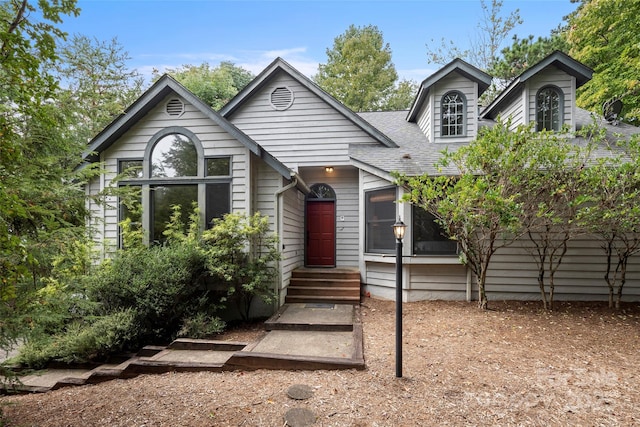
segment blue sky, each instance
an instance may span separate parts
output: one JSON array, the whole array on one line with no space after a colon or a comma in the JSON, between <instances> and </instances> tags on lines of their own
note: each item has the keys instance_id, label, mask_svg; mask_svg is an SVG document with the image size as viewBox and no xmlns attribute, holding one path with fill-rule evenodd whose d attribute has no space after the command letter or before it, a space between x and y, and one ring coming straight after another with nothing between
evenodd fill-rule
<instances>
[{"instance_id":1,"label":"blue sky","mask_svg":"<svg viewBox=\"0 0 640 427\"><path fill-rule=\"evenodd\" d=\"M279 55L306 75L315 74L319 63L326 63L326 49L332 47L334 38L345 31L349 25L375 25L381 30L393 53L393 60L400 77L421 81L440 66L427 63L426 44L439 43L443 37L465 48L476 33L481 14L480 0L400 0L396 1L266 0L259 1L239 0L79 0L80 15L76 18L66 16L61 28L70 34L80 34L106 41L116 37L131 58L129 65L148 77L154 68L161 70L186 64L217 63L224 60L233 62L257 74ZM530 35L546 36L562 22L562 18L577 7L568 0L504 0L503 15L517 8L524 22L512 32L522 37Z\"/></svg>"}]
</instances>

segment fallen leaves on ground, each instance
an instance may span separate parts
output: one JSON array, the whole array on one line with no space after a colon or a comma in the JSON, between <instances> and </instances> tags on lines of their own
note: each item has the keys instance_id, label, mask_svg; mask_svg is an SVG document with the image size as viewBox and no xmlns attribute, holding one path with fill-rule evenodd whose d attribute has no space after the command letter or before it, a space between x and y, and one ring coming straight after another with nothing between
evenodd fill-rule
<instances>
[{"instance_id":1,"label":"fallen leaves on ground","mask_svg":"<svg viewBox=\"0 0 640 427\"><path fill-rule=\"evenodd\" d=\"M621 426L640 425L640 363L640 305L630 304L620 313L610 311L602 303L559 303L553 312L544 311L537 302L491 302L489 311L480 311L474 303L433 301L405 303L403 313L403 378L395 378L395 303L367 298L362 305L366 371L282 371L171 373L160 375L144 375L128 380L116 380L100 384L66 388L43 394L1 397L0 404L7 426L283 426L285 413L292 408L307 408L315 414L317 426L508 425L594 425ZM287 389L293 384L305 384L313 389L313 397L298 402L287 396ZM229 332L234 342L260 337L260 331L248 328Z\"/></svg>"}]
</instances>

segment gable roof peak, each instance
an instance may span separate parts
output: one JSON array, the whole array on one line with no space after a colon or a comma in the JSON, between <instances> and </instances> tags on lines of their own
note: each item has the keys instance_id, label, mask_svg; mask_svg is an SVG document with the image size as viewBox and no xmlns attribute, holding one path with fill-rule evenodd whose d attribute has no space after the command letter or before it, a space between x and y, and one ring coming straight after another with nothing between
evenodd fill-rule
<instances>
[{"instance_id":1,"label":"gable roof peak","mask_svg":"<svg viewBox=\"0 0 640 427\"><path fill-rule=\"evenodd\" d=\"M82 157L89 162L96 162L99 158L98 154L112 145L133 126L168 96L172 94L176 94L195 107L208 118L233 137L253 153L261 158L284 177L288 179L292 176L292 171L224 117L214 110L170 75L164 74L122 113L89 142L89 147Z\"/></svg>"},{"instance_id":2,"label":"gable roof peak","mask_svg":"<svg viewBox=\"0 0 640 427\"><path fill-rule=\"evenodd\" d=\"M278 57L259 74L244 88L224 106L219 111L222 116L228 119L249 99L260 90L269 84L279 71L283 71L305 88L317 96L330 106L383 145L390 147L397 147L396 143L365 120L325 91L308 77L300 72L283 59Z\"/></svg>"},{"instance_id":3,"label":"gable roof peak","mask_svg":"<svg viewBox=\"0 0 640 427\"><path fill-rule=\"evenodd\" d=\"M478 97L490 86L492 79L490 75L460 58L455 58L425 79L421 83L408 114L406 120L412 122L416 120L417 114L424 102L432 86L439 81L453 72L457 72L466 78L478 84Z\"/></svg>"},{"instance_id":4,"label":"gable roof peak","mask_svg":"<svg viewBox=\"0 0 640 427\"><path fill-rule=\"evenodd\" d=\"M592 78L593 70L581 63L562 51L555 50L544 58L524 71L518 76L512 80L509 84L480 114L481 118L494 118L502 105L507 102L521 90L526 81L543 70L550 66L554 66L559 69L572 76L576 79L576 89L586 83Z\"/></svg>"}]
</instances>

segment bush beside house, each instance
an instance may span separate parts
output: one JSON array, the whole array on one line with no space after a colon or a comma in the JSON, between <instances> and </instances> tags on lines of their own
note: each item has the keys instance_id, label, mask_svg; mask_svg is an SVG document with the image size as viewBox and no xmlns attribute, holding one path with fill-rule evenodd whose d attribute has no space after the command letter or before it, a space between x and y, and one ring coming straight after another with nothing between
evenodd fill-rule
<instances>
[{"instance_id":1,"label":"bush beside house","mask_svg":"<svg viewBox=\"0 0 640 427\"><path fill-rule=\"evenodd\" d=\"M31 332L17 359L20 364L38 368L51 361L77 363L106 359L114 353L134 351L145 345L168 343L179 335L202 338L222 331L227 324L219 316L220 312L233 306L238 309L236 316L248 321L252 304L256 296L269 304L273 299L274 262L278 259L275 236L269 234L266 218L258 214L248 218L238 214L230 214L214 221L212 228L202 233L193 224L198 221L199 211L195 210L188 225L179 224L180 208L176 209L165 234L167 240L162 244L148 247L134 241L129 235L125 239L132 246L116 253L112 259L106 260L92 273L79 277L75 286L62 285L48 290L37 304L47 322L34 320L31 325ZM124 226L125 234L132 231ZM133 236L141 236L134 231Z\"/></svg>"}]
</instances>

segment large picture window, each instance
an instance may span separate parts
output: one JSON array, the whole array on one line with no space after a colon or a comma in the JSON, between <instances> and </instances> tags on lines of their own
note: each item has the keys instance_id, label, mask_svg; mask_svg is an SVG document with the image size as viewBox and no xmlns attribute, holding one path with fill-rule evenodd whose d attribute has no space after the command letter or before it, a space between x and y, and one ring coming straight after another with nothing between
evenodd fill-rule
<instances>
[{"instance_id":1,"label":"large picture window","mask_svg":"<svg viewBox=\"0 0 640 427\"><path fill-rule=\"evenodd\" d=\"M165 239L164 232L173 212L172 206L177 205L181 206L181 223L188 224L190 214L193 202L197 202L198 189L197 185L165 185L161 186L151 186L151 226L149 232L150 242L155 243L162 243Z\"/></svg>"},{"instance_id":2,"label":"large picture window","mask_svg":"<svg viewBox=\"0 0 640 427\"><path fill-rule=\"evenodd\" d=\"M441 100L441 136L445 137L460 136L465 136L465 130L466 99L462 93L457 91L453 91L445 94Z\"/></svg>"},{"instance_id":3,"label":"large picture window","mask_svg":"<svg viewBox=\"0 0 640 427\"><path fill-rule=\"evenodd\" d=\"M536 130L539 131L545 130L554 131L558 131L561 129L563 120L562 115L562 110L563 96L561 90L556 87L548 86L539 90L536 96Z\"/></svg>"},{"instance_id":4,"label":"large picture window","mask_svg":"<svg viewBox=\"0 0 640 427\"><path fill-rule=\"evenodd\" d=\"M201 143L194 134L186 129L174 127L158 132L149 143L143 160L135 159L119 159L119 168L122 178L120 184L140 187L142 195L142 218L131 218L144 224L150 243L162 243L165 239L163 233L173 211L172 206L177 205L181 206L182 224L188 224L193 204L197 203L202 214L202 223L208 228L214 219L219 218L231 211L231 174L232 156L220 156L205 158ZM131 212L123 208L120 213L121 219L131 216Z\"/></svg>"},{"instance_id":5,"label":"large picture window","mask_svg":"<svg viewBox=\"0 0 640 427\"><path fill-rule=\"evenodd\" d=\"M378 190L365 192L365 205L366 227L365 235L366 247L366 252L373 253L390 253L394 251L395 245L395 240L392 227L396 220L396 187Z\"/></svg>"},{"instance_id":6,"label":"large picture window","mask_svg":"<svg viewBox=\"0 0 640 427\"><path fill-rule=\"evenodd\" d=\"M430 213L419 207L412 206L412 226L413 234L412 238L414 255L453 255L457 254L457 243L449 239L444 233L440 225L436 222L436 218Z\"/></svg>"}]
</instances>

